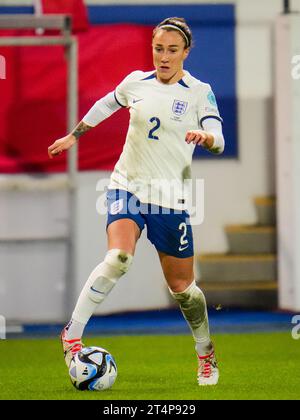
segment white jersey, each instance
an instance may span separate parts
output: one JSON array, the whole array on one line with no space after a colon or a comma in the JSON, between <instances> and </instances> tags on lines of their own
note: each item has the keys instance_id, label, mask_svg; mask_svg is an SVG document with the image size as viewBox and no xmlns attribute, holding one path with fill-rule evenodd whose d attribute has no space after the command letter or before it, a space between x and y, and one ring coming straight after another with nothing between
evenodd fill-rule
<instances>
[{"instance_id":1,"label":"white jersey","mask_svg":"<svg viewBox=\"0 0 300 420\"><path fill-rule=\"evenodd\" d=\"M186 183L191 177L191 169L192 157L195 145L185 143L185 137L188 130L202 129L202 122L207 118L211 117L221 120L214 95L209 84L204 83L198 80L185 71L185 76L178 82L174 84L163 84L156 79L155 72L134 71L123 80L117 87L115 91L115 98L120 105L130 109L130 121L125 144L123 150L111 176L109 187L113 189L118 188L127 190L136 195L142 203L152 203L166 208L187 209Z\"/></svg>"}]
</instances>

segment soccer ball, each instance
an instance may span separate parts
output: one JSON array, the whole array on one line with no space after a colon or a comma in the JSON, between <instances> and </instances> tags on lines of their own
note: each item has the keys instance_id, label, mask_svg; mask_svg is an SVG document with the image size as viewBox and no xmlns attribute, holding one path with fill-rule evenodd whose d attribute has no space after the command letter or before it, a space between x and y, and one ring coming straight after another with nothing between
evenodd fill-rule
<instances>
[{"instance_id":1,"label":"soccer ball","mask_svg":"<svg viewBox=\"0 0 300 420\"><path fill-rule=\"evenodd\" d=\"M76 388L80 390L101 391L110 388L115 382L117 375L117 366L111 354L105 349L98 347L85 347L72 358L69 369L69 373L71 381Z\"/></svg>"}]
</instances>

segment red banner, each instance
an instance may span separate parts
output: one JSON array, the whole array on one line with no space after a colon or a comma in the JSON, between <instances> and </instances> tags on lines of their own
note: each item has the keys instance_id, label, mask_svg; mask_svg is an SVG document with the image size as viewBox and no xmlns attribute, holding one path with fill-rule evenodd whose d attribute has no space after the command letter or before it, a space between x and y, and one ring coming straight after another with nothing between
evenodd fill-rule
<instances>
[{"instance_id":1,"label":"red banner","mask_svg":"<svg viewBox=\"0 0 300 420\"><path fill-rule=\"evenodd\" d=\"M83 0L41 0L42 10L43 14L68 14L72 16L72 26L73 32L83 31L87 30L89 25L88 22L88 16L87 9L85 5Z\"/></svg>"},{"instance_id":2,"label":"red banner","mask_svg":"<svg viewBox=\"0 0 300 420\"><path fill-rule=\"evenodd\" d=\"M47 148L56 139L65 135L67 130L66 95L66 63L63 47L22 47L1 49L0 54L7 55L8 67L6 80L0 80L1 109L0 114L0 172L53 172L66 170L66 155L51 160L47 158ZM121 25L92 26L89 31L78 34L79 48L79 121L96 101L114 88L131 71L138 69L148 71L152 69L151 38L152 28L135 25ZM129 114L127 110L121 110L79 139L79 166L80 170L112 169L122 150L127 131Z\"/></svg>"}]
</instances>

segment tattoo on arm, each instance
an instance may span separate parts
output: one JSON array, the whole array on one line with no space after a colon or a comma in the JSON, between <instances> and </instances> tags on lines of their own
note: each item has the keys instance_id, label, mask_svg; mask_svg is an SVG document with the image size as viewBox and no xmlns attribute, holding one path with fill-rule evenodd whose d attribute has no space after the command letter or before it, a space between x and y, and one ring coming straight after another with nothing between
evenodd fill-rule
<instances>
[{"instance_id":1,"label":"tattoo on arm","mask_svg":"<svg viewBox=\"0 0 300 420\"><path fill-rule=\"evenodd\" d=\"M94 127L92 127L88 125L81 121L74 130L73 129L72 135L74 135L77 140L85 133Z\"/></svg>"}]
</instances>

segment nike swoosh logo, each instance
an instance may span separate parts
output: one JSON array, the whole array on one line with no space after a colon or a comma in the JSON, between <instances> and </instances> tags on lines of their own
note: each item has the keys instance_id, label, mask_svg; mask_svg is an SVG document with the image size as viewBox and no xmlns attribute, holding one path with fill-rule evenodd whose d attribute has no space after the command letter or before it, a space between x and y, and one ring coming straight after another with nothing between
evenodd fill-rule
<instances>
[{"instance_id":1,"label":"nike swoosh logo","mask_svg":"<svg viewBox=\"0 0 300 420\"><path fill-rule=\"evenodd\" d=\"M137 103L138 102L143 100L143 98L141 99L133 99L133 104Z\"/></svg>"},{"instance_id":2,"label":"nike swoosh logo","mask_svg":"<svg viewBox=\"0 0 300 420\"><path fill-rule=\"evenodd\" d=\"M189 245L185 246L187 247L179 247L179 251L183 251L189 247Z\"/></svg>"},{"instance_id":3,"label":"nike swoosh logo","mask_svg":"<svg viewBox=\"0 0 300 420\"><path fill-rule=\"evenodd\" d=\"M95 292L98 293L105 295L106 294L102 292L97 290L92 287L90 289Z\"/></svg>"}]
</instances>

